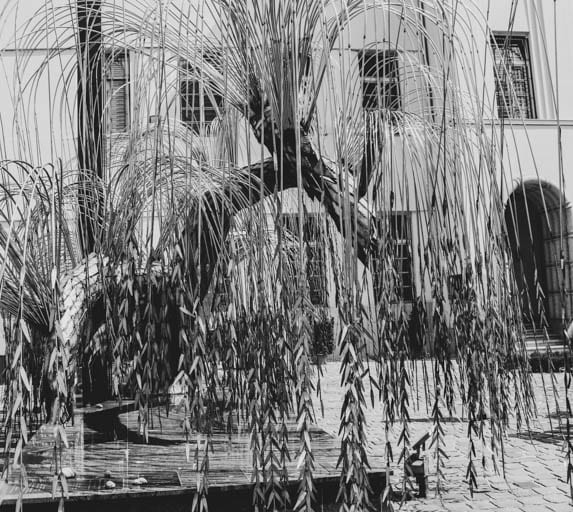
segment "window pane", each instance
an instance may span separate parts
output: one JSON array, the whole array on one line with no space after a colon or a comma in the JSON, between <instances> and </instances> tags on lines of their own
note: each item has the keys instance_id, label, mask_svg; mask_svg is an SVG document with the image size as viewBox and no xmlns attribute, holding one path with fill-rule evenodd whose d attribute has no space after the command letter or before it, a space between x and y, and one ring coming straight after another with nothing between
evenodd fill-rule
<instances>
[{"instance_id":1,"label":"window pane","mask_svg":"<svg viewBox=\"0 0 573 512\"><path fill-rule=\"evenodd\" d=\"M383 213L380 217L378 222L379 240L383 240L380 253L373 263L373 280L375 297L379 299L384 289L389 290L393 289L398 297L406 301L413 301L413 289L411 243L411 218L409 213ZM386 263L391 262L391 268L385 267Z\"/></svg>"},{"instance_id":2,"label":"window pane","mask_svg":"<svg viewBox=\"0 0 573 512\"><path fill-rule=\"evenodd\" d=\"M327 281L325 262L324 241L322 226L322 222L319 215L315 213L306 215L303 224L303 237L307 263L306 270L309 287L309 295L312 304L319 306L325 306L328 304ZM299 214L285 213L282 216L282 221L283 229L289 233L292 238L299 239ZM292 254L296 254L295 250Z\"/></svg>"},{"instance_id":3,"label":"window pane","mask_svg":"<svg viewBox=\"0 0 573 512\"><path fill-rule=\"evenodd\" d=\"M390 50L383 51L366 51L360 54L359 60L361 69L363 85L363 107L368 110L386 109L387 110L396 111L401 109L401 99L400 86L398 52Z\"/></svg>"},{"instance_id":4,"label":"window pane","mask_svg":"<svg viewBox=\"0 0 573 512\"><path fill-rule=\"evenodd\" d=\"M221 95L215 93L209 89L209 84L193 78L190 72L192 68L191 64L183 60L180 63L180 77L179 82L181 114L181 120L196 132L200 131L201 127L206 127L212 123L218 116L218 109L223 103L223 99ZM214 66L213 60L217 54L210 54L205 56L205 61Z\"/></svg>"}]
</instances>

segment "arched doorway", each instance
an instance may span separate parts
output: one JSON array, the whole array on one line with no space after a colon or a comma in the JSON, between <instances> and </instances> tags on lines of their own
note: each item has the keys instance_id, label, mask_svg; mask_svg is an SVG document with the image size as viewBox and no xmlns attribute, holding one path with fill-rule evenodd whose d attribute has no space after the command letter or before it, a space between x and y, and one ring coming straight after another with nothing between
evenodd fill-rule
<instances>
[{"instance_id":1,"label":"arched doorway","mask_svg":"<svg viewBox=\"0 0 573 512\"><path fill-rule=\"evenodd\" d=\"M556 333L562 326L562 305L564 301L566 321L570 320L572 315L571 276L571 257L573 234L571 228L571 210L564 197L557 188L547 182L533 180L520 183L511 194L505 207L505 218L517 282L522 300L524 319L526 326L538 328L545 326ZM562 298L561 284L564 278L565 294ZM561 250L563 250L563 273L561 267Z\"/></svg>"}]
</instances>

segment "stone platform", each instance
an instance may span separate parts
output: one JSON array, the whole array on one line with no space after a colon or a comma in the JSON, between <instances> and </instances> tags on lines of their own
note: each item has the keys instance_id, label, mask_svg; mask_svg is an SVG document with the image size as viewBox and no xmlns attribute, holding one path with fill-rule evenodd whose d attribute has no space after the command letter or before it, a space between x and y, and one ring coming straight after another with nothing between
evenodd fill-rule
<instances>
[{"instance_id":1,"label":"stone platform","mask_svg":"<svg viewBox=\"0 0 573 512\"><path fill-rule=\"evenodd\" d=\"M167 417L164 407L155 408L146 444L138 431L138 415L131 402L108 402L99 406L76 410L74 425L65 427L68 447L63 447L58 457L58 468L72 468L77 475L67 480L66 511L85 510L130 511L190 510L200 476L197 453L204 450L207 436L194 434L186 443L182 427L184 418L182 412L173 409ZM238 425L231 436L223 426L215 424L210 438L209 461L209 511L235 510L252 510L253 480L249 434ZM64 489L58 482L53 493L56 456L54 452L55 426L43 425L25 448L23 457L27 475L27 486L23 494L24 511L56 511ZM338 439L314 425L310 431L315 462L314 480L317 490L317 508L336 501L340 474L337 464L339 451ZM290 497L295 500L299 483L296 465L298 442L296 424L292 420L287 424L291 462L288 466ZM19 491L20 471L15 467L8 485L0 486L0 511L14 510ZM372 463L371 484L378 494L384 489L386 468ZM134 483L139 478L145 478L145 484Z\"/></svg>"}]
</instances>

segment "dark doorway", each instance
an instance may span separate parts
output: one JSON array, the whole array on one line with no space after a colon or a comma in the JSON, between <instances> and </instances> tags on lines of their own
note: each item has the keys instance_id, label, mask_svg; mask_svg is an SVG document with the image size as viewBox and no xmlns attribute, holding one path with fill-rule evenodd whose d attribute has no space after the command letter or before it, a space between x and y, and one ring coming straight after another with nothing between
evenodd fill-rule
<instances>
[{"instance_id":1,"label":"dark doorway","mask_svg":"<svg viewBox=\"0 0 573 512\"><path fill-rule=\"evenodd\" d=\"M573 233L570 228L571 222L571 209L560 189L547 182L538 180L528 180L518 185L508 199L505 210L505 216L516 279L521 296L524 318L526 328L547 329L554 333L562 332L563 324L562 314L565 313L565 322L573 315L572 273Z\"/></svg>"},{"instance_id":2,"label":"dark doorway","mask_svg":"<svg viewBox=\"0 0 573 512\"><path fill-rule=\"evenodd\" d=\"M524 321L527 325L541 326L542 316L547 309L546 296L546 264L544 254L544 230L543 221L545 217L536 202L527 197L526 193L519 188L511 196L505 210L505 219L508 232L514 268L522 302Z\"/></svg>"}]
</instances>

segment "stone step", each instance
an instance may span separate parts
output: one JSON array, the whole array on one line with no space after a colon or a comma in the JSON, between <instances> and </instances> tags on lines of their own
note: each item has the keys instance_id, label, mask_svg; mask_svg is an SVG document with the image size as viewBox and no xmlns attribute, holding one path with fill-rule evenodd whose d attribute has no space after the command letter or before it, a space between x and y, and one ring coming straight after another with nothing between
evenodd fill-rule
<instances>
[{"instance_id":1,"label":"stone step","mask_svg":"<svg viewBox=\"0 0 573 512\"><path fill-rule=\"evenodd\" d=\"M528 354L535 353L533 352L545 353L549 352L554 353L561 353L564 351L565 347L562 339L555 338L543 339L545 338L529 339L526 338L524 341L526 350Z\"/></svg>"},{"instance_id":2,"label":"stone step","mask_svg":"<svg viewBox=\"0 0 573 512\"><path fill-rule=\"evenodd\" d=\"M524 334L523 339L525 344L526 352L530 355L535 353L546 354L549 352L552 354L558 354L563 353L564 347L562 334L551 329L550 329L528 327L524 329Z\"/></svg>"}]
</instances>

